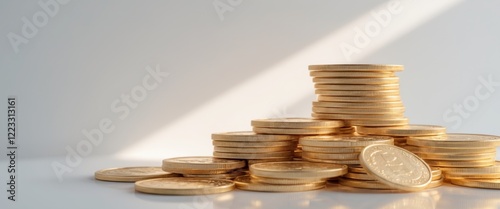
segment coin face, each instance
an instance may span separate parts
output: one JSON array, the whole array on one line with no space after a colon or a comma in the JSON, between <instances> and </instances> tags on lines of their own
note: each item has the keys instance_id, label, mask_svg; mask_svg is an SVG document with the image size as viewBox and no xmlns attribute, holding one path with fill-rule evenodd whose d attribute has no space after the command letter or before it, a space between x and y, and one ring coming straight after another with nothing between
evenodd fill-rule
<instances>
[{"instance_id":1,"label":"coin face","mask_svg":"<svg viewBox=\"0 0 500 209\"><path fill-rule=\"evenodd\" d=\"M357 131L361 134L374 135L379 135L400 136L416 136L437 135L446 134L446 128L441 126L425 125L405 125L407 126L384 127L358 127Z\"/></svg>"},{"instance_id":2,"label":"coin face","mask_svg":"<svg viewBox=\"0 0 500 209\"><path fill-rule=\"evenodd\" d=\"M316 71L310 71L310 76L313 77L331 77L356 78L370 78L387 77L391 77L395 76L394 72L386 72L382 71L378 72L368 71L362 71L358 72L350 71L340 71L336 72L328 71L320 71L314 70Z\"/></svg>"},{"instance_id":3,"label":"coin face","mask_svg":"<svg viewBox=\"0 0 500 209\"><path fill-rule=\"evenodd\" d=\"M391 145L369 145L361 153L359 157L360 162L367 172L380 181L392 187L406 191L419 191L425 189L432 179L431 168L421 159L412 153L401 148Z\"/></svg>"},{"instance_id":4,"label":"coin face","mask_svg":"<svg viewBox=\"0 0 500 209\"><path fill-rule=\"evenodd\" d=\"M136 191L140 192L153 194L174 195L202 195L220 193L229 191L233 190L235 186L233 182L229 180L215 179L190 178L175 177L177 178L161 178L139 181L135 183L135 187Z\"/></svg>"},{"instance_id":5,"label":"coin face","mask_svg":"<svg viewBox=\"0 0 500 209\"><path fill-rule=\"evenodd\" d=\"M199 170L229 170L241 168L245 166L245 162L240 160L235 160L223 159L205 156L200 157L183 157L164 159L163 162L163 170L167 171L172 170L186 169Z\"/></svg>"},{"instance_id":6,"label":"coin face","mask_svg":"<svg viewBox=\"0 0 500 209\"><path fill-rule=\"evenodd\" d=\"M336 71L359 72L365 72L363 71L372 72L396 72L401 71L404 69L403 65L389 65L367 64L322 64L320 65L309 65L309 70L320 71L331 71L338 72Z\"/></svg>"},{"instance_id":7,"label":"coin face","mask_svg":"<svg viewBox=\"0 0 500 209\"><path fill-rule=\"evenodd\" d=\"M250 166L250 170L251 174L259 177L276 178L299 179L314 179L331 178L343 175L343 174L347 173L347 166L343 165L338 165L322 163L314 163L299 161L293 161L291 162L277 162L263 163L255 164Z\"/></svg>"},{"instance_id":8,"label":"coin face","mask_svg":"<svg viewBox=\"0 0 500 209\"><path fill-rule=\"evenodd\" d=\"M312 136L308 137L304 137L300 138L299 143L305 146L328 147L356 147L367 146L373 144L393 144L393 138L386 136Z\"/></svg>"},{"instance_id":9,"label":"coin face","mask_svg":"<svg viewBox=\"0 0 500 209\"><path fill-rule=\"evenodd\" d=\"M251 121L251 125L255 127L274 128L288 128L290 129L295 128L299 129L318 128L334 128L343 127L344 125L342 121L323 120L319 120L311 118L272 118L268 119L256 119Z\"/></svg>"},{"instance_id":10,"label":"coin face","mask_svg":"<svg viewBox=\"0 0 500 209\"><path fill-rule=\"evenodd\" d=\"M134 182L140 180L155 178L166 177L172 177L179 176L178 174L174 174L167 172L163 171L161 167L125 167L121 168L113 168L100 170L95 172L95 179L105 181L128 182Z\"/></svg>"},{"instance_id":11,"label":"coin face","mask_svg":"<svg viewBox=\"0 0 500 209\"><path fill-rule=\"evenodd\" d=\"M216 133L212 134L212 139L215 141L224 141L245 142L259 142L284 141L297 140L298 138L297 136L283 135L258 134L252 131L238 131L240 132L236 132Z\"/></svg>"},{"instance_id":12,"label":"coin face","mask_svg":"<svg viewBox=\"0 0 500 209\"><path fill-rule=\"evenodd\" d=\"M420 146L449 147L464 147L468 148L481 147L489 147L500 146L500 137L491 135L467 134L462 134L453 133L441 136L421 137L410 137L407 142L409 145Z\"/></svg>"}]
</instances>

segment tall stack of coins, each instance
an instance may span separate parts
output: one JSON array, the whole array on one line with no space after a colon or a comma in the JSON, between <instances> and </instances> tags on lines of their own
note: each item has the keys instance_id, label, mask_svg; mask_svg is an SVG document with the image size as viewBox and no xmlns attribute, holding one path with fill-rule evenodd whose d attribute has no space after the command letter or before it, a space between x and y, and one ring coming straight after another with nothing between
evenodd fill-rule
<instances>
[{"instance_id":1,"label":"tall stack of coins","mask_svg":"<svg viewBox=\"0 0 500 209\"><path fill-rule=\"evenodd\" d=\"M462 134L448 134L443 136L413 137L408 138L406 149L410 150L422 158L431 166L442 167L446 174L446 170L453 170L459 168L479 168L493 166L495 165L496 151L496 146L500 146L500 137L488 135ZM455 172L455 176L459 175Z\"/></svg>"},{"instance_id":2,"label":"tall stack of coins","mask_svg":"<svg viewBox=\"0 0 500 209\"><path fill-rule=\"evenodd\" d=\"M382 65L360 64L339 64L335 65L310 65L309 70L315 84L315 92L317 96L317 101L313 102L313 109L312 117L322 119L344 120L347 126L393 126L406 125L408 120L404 115L405 109L400 97L399 86L399 79L394 73L404 70L402 65Z\"/></svg>"},{"instance_id":3,"label":"tall stack of coins","mask_svg":"<svg viewBox=\"0 0 500 209\"><path fill-rule=\"evenodd\" d=\"M239 160L220 159L211 157L180 157L178 158L174 158L164 159L162 167L163 171L172 173L181 174L185 177L196 178L202 178L225 179L232 179L240 175L245 175L245 173L237 170L246 166L245 161Z\"/></svg>"},{"instance_id":4,"label":"tall stack of coins","mask_svg":"<svg viewBox=\"0 0 500 209\"><path fill-rule=\"evenodd\" d=\"M219 158L232 159L236 159L276 161L283 161L292 160L294 150L296 149L297 145L298 136L292 135L264 134L259 134L249 131L241 131L243 132L238 132L216 133L212 134L214 149L213 156Z\"/></svg>"},{"instance_id":5,"label":"tall stack of coins","mask_svg":"<svg viewBox=\"0 0 500 209\"><path fill-rule=\"evenodd\" d=\"M386 144L393 145L393 138L386 136L352 136L338 135L336 136L309 136L300 138L299 142L302 146L303 151L302 156L303 159L308 161L315 162L329 163L351 165L359 165L360 163L358 157L363 148L369 145L376 144Z\"/></svg>"},{"instance_id":6,"label":"tall stack of coins","mask_svg":"<svg viewBox=\"0 0 500 209\"><path fill-rule=\"evenodd\" d=\"M274 119L256 119L251 121L251 125L253 126L253 131L259 134L273 134L290 135L297 136L326 135L341 134L352 133L354 130L349 127L344 127L344 123L342 121L334 120L316 120L308 118L276 118ZM297 148L294 152L295 159L300 159L302 156L301 144L298 144Z\"/></svg>"},{"instance_id":7,"label":"tall stack of coins","mask_svg":"<svg viewBox=\"0 0 500 209\"><path fill-rule=\"evenodd\" d=\"M289 162L279 162L259 163L250 166L250 176L241 176L235 179L236 187L243 190L273 192L293 192L313 190L325 187L327 179L341 176L347 172L347 166L343 165L339 165L319 163L314 163L295 161Z\"/></svg>"},{"instance_id":8,"label":"tall stack of coins","mask_svg":"<svg viewBox=\"0 0 500 209\"><path fill-rule=\"evenodd\" d=\"M390 136L394 138L394 144L402 147L406 146L407 140L410 137L417 137L440 136L446 134L446 128L441 126L423 125L407 125L405 126L383 127L365 127L361 126L357 127L357 133L364 135L375 135Z\"/></svg>"}]
</instances>

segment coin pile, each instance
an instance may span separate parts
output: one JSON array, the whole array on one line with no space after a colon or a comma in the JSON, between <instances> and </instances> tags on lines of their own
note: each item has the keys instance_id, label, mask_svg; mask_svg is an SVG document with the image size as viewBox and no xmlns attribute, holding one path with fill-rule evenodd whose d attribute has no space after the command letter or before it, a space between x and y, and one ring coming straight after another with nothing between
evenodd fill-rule
<instances>
[{"instance_id":1,"label":"coin pile","mask_svg":"<svg viewBox=\"0 0 500 209\"><path fill-rule=\"evenodd\" d=\"M314 163L295 161L288 162L279 162L259 163L250 166L250 175L237 177L235 180L236 187L243 190L273 192L293 192L314 190L324 188L326 184L326 179L337 177L343 175L347 172L347 166L321 163Z\"/></svg>"},{"instance_id":2,"label":"coin pile","mask_svg":"<svg viewBox=\"0 0 500 209\"><path fill-rule=\"evenodd\" d=\"M180 157L178 158L174 158L164 159L162 167L163 171L169 172L183 175L184 177L195 178L202 178L225 179L233 179L240 175L246 175L245 171L237 170L246 166L245 161L239 160L220 159L211 157Z\"/></svg>"},{"instance_id":3,"label":"coin pile","mask_svg":"<svg viewBox=\"0 0 500 209\"><path fill-rule=\"evenodd\" d=\"M496 151L496 146L500 146L500 137L488 135L464 134L446 134L448 135L436 136L430 136L426 137L422 136L418 137L410 137L407 141L408 146L405 146L405 148L415 153L426 161L431 166L442 167L445 172L445 176L448 177L453 175L446 175L446 170L452 170L458 168L476 168L487 167L495 165ZM455 172L455 176L460 174Z\"/></svg>"},{"instance_id":4,"label":"coin pile","mask_svg":"<svg viewBox=\"0 0 500 209\"><path fill-rule=\"evenodd\" d=\"M493 166L474 168L443 168L446 174L446 178L450 180L451 183L456 185L463 186L479 188L496 189L500 189L500 163L498 160Z\"/></svg>"},{"instance_id":5,"label":"coin pile","mask_svg":"<svg viewBox=\"0 0 500 209\"><path fill-rule=\"evenodd\" d=\"M373 135L390 136L394 138L394 144L402 147L406 146L407 140L410 137L417 137L440 136L446 134L446 128L441 126L425 125L406 125L404 126L382 127L365 127L361 126L357 127L357 133L364 135Z\"/></svg>"},{"instance_id":6,"label":"coin pile","mask_svg":"<svg viewBox=\"0 0 500 209\"><path fill-rule=\"evenodd\" d=\"M406 125L408 120L404 115L405 109L400 97L399 84L399 79L394 73L403 70L403 66L399 65L340 64L335 65L310 65L309 70L315 84L315 92L317 96L317 101L313 102L312 117L320 119L344 120L347 126L393 126Z\"/></svg>"},{"instance_id":7,"label":"coin pile","mask_svg":"<svg viewBox=\"0 0 500 209\"><path fill-rule=\"evenodd\" d=\"M341 164L347 165L348 164L353 165L360 164L358 157L363 148L369 145L376 144L386 144L393 145L393 138L386 136L356 136L336 135L331 136L309 136L300 138L299 142L302 146L302 158L307 161L314 162Z\"/></svg>"},{"instance_id":8,"label":"coin pile","mask_svg":"<svg viewBox=\"0 0 500 209\"><path fill-rule=\"evenodd\" d=\"M212 134L212 142L214 146L214 151L213 153L214 157L228 159L264 160L271 161L280 161L291 160L293 157L293 153L297 146L298 136L292 135L264 134L259 134L249 131L217 133Z\"/></svg>"}]
</instances>

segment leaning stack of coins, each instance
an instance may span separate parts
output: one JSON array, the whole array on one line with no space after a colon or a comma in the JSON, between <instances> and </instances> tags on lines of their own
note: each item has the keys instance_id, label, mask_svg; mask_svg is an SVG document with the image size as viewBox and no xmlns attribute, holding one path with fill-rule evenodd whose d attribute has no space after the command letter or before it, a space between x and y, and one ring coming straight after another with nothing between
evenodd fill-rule
<instances>
[{"instance_id":1,"label":"leaning stack of coins","mask_svg":"<svg viewBox=\"0 0 500 209\"><path fill-rule=\"evenodd\" d=\"M435 185L431 185L433 177L431 168L421 158L406 150L393 145L381 144L376 144L365 147L360 154L359 158L362 168L351 168L352 171L358 171L358 174L349 174L345 177L341 178L339 182L342 185L359 188L368 189L393 190L414 191L420 191ZM435 183L442 184L442 178Z\"/></svg>"},{"instance_id":2,"label":"leaning stack of coins","mask_svg":"<svg viewBox=\"0 0 500 209\"><path fill-rule=\"evenodd\" d=\"M349 166L348 173L343 176L339 181L340 184L346 186L363 189L386 190L392 190L395 189L377 180L375 177L368 173L366 171L362 166ZM435 167L431 167L431 173L432 177L431 182L425 189L435 188L443 185L444 178L440 169Z\"/></svg>"},{"instance_id":3,"label":"leaning stack of coins","mask_svg":"<svg viewBox=\"0 0 500 209\"><path fill-rule=\"evenodd\" d=\"M382 65L360 64L336 64L332 65L310 65L309 70L315 84L315 92L318 96L317 101L313 102L313 109L312 117L322 119L344 120L347 126L393 126L406 125L408 120L404 115L405 109L400 97L399 86L399 78L393 73L404 70L402 65Z\"/></svg>"},{"instance_id":4,"label":"leaning stack of coins","mask_svg":"<svg viewBox=\"0 0 500 209\"><path fill-rule=\"evenodd\" d=\"M260 134L276 134L285 135L302 136L321 135L344 134L349 134L353 132L353 127L344 127L344 123L342 121L330 120L317 120L309 118L274 118L272 119L260 119L252 120L251 124L253 127L253 131ZM300 160L302 156L302 146L298 144L297 148L294 152L294 160Z\"/></svg>"},{"instance_id":5,"label":"leaning stack of coins","mask_svg":"<svg viewBox=\"0 0 500 209\"><path fill-rule=\"evenodd\" d=\"M233 159L258 160L262 163L262 160L269 161L285 161L292 160L294 150L296 149L297 145L298 136L290 135L266 134L259 134L249 131L217 133L212 134L212 142L214 146L214 150L213 155L218 158Z\"/></svg>"},{"instance_id":6,"label":"leaning stack of coins","mask_svg":"<svg viewBox=\"0 0 500 209\"><path fill-rule=\"evenodd\" d=\"M211 157L180 157L178 158L174 158L164 159L162 167L163 171L172 173L181 174L185 177L190 178L201 178L224 179L233 179L240 175L246 175L245 171L237 170L246 166L245 161L239 160L220 159Z\"/></svg>"},{"instance_id":7,"label":"leaning stack of coins","mask_svg":"<svg viewBox=\"0 0 500 209\"><path fill-rule=\"evenodd\" d=\"M495 166L496 150L496 146L500 146L500 137L488 135L464 134L446 134L448 135L421 137L410 137L407 141L408 146L404 147L413 152L425 160L431 166L441 167L445 174L445 178L466 178L464 177L473 178L477 174L477 178L486 173L480 173L484 170L489 171L488 167ZM475 168L479 168L478 173L474 173ZM463 170L459 168L468 168ZM494 172L491 176L495 176Z\"/></svg>"},{"instance_id":8,"label":"leaning stack of coins","mask_svg":"<svg viewBox=\"0 0 500 209\"><path fill-rule=\"evenodd\" d=\"M327 179L337 177L343 175L347 172L347 166L343 165L339 165L319 163L314 163L295 161L289 162L275 162L254 164L250 166L250 176L241 176L235 179L236 187L239 189L253 191L276 192L294 192L320 189L325 187Z\"/></svg>"},{"instance_id":9,"label":"leaning stack of coins","mask_svg":"<svg viewBox=\"0 0 500 209\"><path fill-rule=\"evenodd\" d=\"M404 126L384 127L365 127L361 126L357 127L357 133L364 135L375 135L390 136L394 138L394 144L397 146L403 147L407 145L407 141L408 137L417 137L440 136L446 134L446 128L441 126L425 125L408 125Z\"/></svg>"},{"instance_id":10,"label":"leaning stack of coins","mask_svg":"<svg viewBox=\"0 0 500 209\"><path fill-rule=\"evenodd\" d=\"M355 136L335 135L333 136L309 136L300 138L299 142L302 146L303 152L301 157L305 160L313 162L332 163L337 164L356 165L360 164L358 157L363 148L369 145L376 144L386 144L393 145L393 138L386 136Z\"/></svg>"}]
</instances>

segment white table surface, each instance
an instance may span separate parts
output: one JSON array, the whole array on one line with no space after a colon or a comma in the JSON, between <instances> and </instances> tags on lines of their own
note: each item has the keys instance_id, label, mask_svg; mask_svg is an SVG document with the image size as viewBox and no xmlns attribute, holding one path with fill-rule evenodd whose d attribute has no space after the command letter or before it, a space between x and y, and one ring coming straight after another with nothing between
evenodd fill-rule
<instances>
[{"instance_id":1,"label":"white table surface","mask_svg":"<svg viewBox=\"0 0 500 209\"><path fill-rule=\"evenodd\" d=\"M360 208L437 208L441 209L476 208L500 208L500 191L496 190L478 189L459 187L448 184L439 188L416 193L390 193L356 192L349 188L336 185L330 185L325 189L316 191L292 193L268 193L241 191L237 190L221 194L205 196L171 196L151 195L134 192L133 183L123 183L105 182L94 180L93 175L95 171L103 168L129 166L152 165L159 165L160 161L152 161L144 162L119 160L107 157L92 157L84 160L84 162L71 173L64 176L64 180L59 182L50 165L55 158L33 159L21 159L18 163L18 200L14 203L7 201L7 192L2 192L1 208L104 208L163 208L196 209L229 208L319 208L339 209ZM1 172L2 182L6 179L6 172ZM1 166L5 168L6 162L1 160Z\"/></svg>"}]
</instances>

